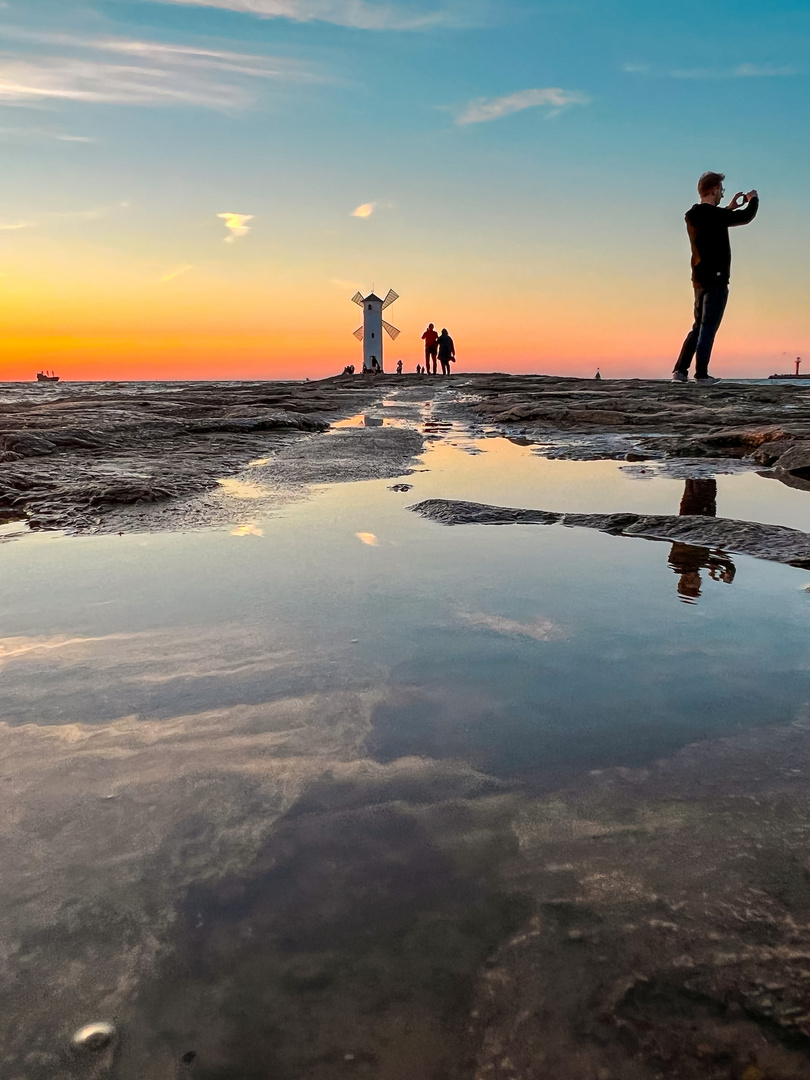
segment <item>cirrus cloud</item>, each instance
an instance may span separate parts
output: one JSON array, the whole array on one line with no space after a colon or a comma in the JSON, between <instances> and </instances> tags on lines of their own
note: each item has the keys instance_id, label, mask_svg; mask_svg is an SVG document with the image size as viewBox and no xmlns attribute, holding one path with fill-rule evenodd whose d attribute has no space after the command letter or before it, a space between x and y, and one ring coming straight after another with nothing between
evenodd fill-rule
<instances>
[{"instance_id":1,"label":"cirrus cloud","mask_svg":"<svg viewBox=\"0 0 810 1080\"><path fill-rule=\"evenodd\" d=\"M256 79L301 83L321 81L321 77L297 61L286 58L147 41L112 38L82 38L70 35L11 29L6 36L58 47L71 55L0 57L0 104L24 104L56 100L134 105L193 105L217 109L243 108L255 100ZM112 54L103 59L98 54Z\"/></svg>"},{"instance_id":2,"label":"cirrus cloud","mask_svg":"<svg viewBox=\"0 0 810 1080\"><path fill-rule=\"evenodd\" d=\"M551 115L573 105L587 105L591 99L581 91L568 91L555 87L549 88L531 88L500 97L490 99L482 98L471 101L457 117L457 124L465 125L492 121L525 109L544 106L549 107Z\"/></svg>"},{"instance_id":3,"label":"cirrus cloud","mask_svg":"<svg viewBox=\"0 0 810 1080\"><path fill-rule=\"evenodd\" d=\"M210 7L267 18L283 18L298 22L321 21L356 29L371 30L419 30L439 26L473 26L480 20L476 17L474 0L453 0L431 7L416 3L412 0L382 2L378 0L158 0L163 3L199 7Z\"/></svg>"}]
</instances>

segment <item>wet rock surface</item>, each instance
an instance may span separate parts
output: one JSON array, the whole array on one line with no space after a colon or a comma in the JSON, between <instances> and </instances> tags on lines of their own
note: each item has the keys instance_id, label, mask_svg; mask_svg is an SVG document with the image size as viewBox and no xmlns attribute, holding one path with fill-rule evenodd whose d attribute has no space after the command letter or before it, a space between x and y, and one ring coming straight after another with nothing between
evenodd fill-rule
<instances>
[{"instance_id":1,"label":"wet rock surface","mask_svg":"<svg viewBox=\"0 0 810 1080\"><path fill-rule=\"evenodd\" d=\"M590 528L619 535L674 542L702 547L718 547L731 552L810 569L810 534L781 526L698 515L643 515L632 513L598 514L561 513L550 511L500 507L462 501L432 499L414 505L409 508L429 519L445 525L479 524L488 525L535 524Z\"/></svg>"},{"instance_id":2,"label":"wet rock surface","mask_svg":"<svg viewBox=\"0 0 810 1080\"><path fill-rule=\"evenodd\" d=\"M719 458L752 458L787 476L806 466L806 449L810 447L810 388L802 384L779 383L773 385L721 382L711 387L675 384L662 380L586 380L545 376L488 375L454 379L453 384L465 394L465 408L481 419L549 447L549 456L584 459L627 458L627 453L658 457ZM781 462L782 455L795 450L795 455Z\"/></svg>"},{"instance_id":3,"label":"wet rock surface","mask_svg":"<svg viewBox=\"0 0 810 1080\"><path fill-rule=\"evenodd\" d=\"M187 499L215 488L219 479L237 472L259 454L271 454L329 428L330 422L379 399L379 389L360 380L335 379L316 383L146 384L93 384L35 387L9 401L0 399L0 517L4 520L26 519L32 529L62 528L97 531L131 527L145 519L144 506ZM341 463L335 461L327 479L335 479ZM318 456L312 451L301 455L311 461ZM135 515L126 513L133 505L141 508Z\"/></svg>"},{"instance_id":4,"label":"wet rock surface","mask_svg":"<svg viewBox=\"0 0 810 1080\"><path fill-rule=\"evenodd\" d=\"M540 798L455 763L408 758L381 765L361 757L374 696L319 696L248 709L221 710L156 724L125 720L104 729L2 729L7 787L26 813L4 823L1 837L7 861L0 935L6 961L0 990L3 1075L18 1080L76 1080L87 1075L129 1080L187 1075L198 1080L310 1076L328 1080L354 1074L390 1080L410 1075L473 1079L501 1074L525 1080L591 1080L598 1076L797 1080L810 1069L810 731L802 722L694 745L643 769L607 768ZM88 1056L70 1045L77 1022L95 1014L113 1016L118 1038ZM342 725L342 759L322 755L338 717ZM47 792L34 810L23 794L32 784ZM42 846L48 831L59 838L58 850Z\"/></svg>"},{"instance_id":5,"label":"wet rock surface","mask_svg":"<svg viewBox=\"0 0 810 1080\"><path fill-rule=\"evenodd\" d=\"M596 382L540 376L468 375L445 381L414 376L342 377L307 383L92 384L26 387L0 398L0 521L26 520L30 528L109 531L148 527L175 528L209 523L223 513L216 491L219 479L244 473L254 458L269 458L263 476L288 494L309 484L397 476L423 444L443 438L453 419L464 421L472 434L490 424L545 457L584 460L681 460L695 472L703 461L726 471L730 463L767 469L769 475L793 487L810 488L810 387L780 383L773 387L729 383L707 388L637 380ZM334 421L374 405L394 389L402 398L437 400L440 407L417 438L414 431L383 427L380 416L370 415L364 427L340 431L322 448L316 436Z\"/></svg>"}]
</instances>

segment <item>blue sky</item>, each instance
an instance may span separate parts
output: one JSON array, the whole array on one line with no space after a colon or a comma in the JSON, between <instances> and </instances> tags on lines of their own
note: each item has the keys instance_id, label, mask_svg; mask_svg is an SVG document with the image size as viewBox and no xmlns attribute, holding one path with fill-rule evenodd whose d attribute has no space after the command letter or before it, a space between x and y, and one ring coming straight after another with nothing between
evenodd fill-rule
<instances>
[{"instance_id":1,"label":"blue sky","mask_svg":"<svg viewBox=\"0 0 810 1080\"><path fill-rule=\"evenodd\" d=\"M653 374L676 352L689 318L688 252L682 223L700 173L707 167L726 171L728 191L757 187L763 199L760 219L736 235L734 295L718 346L730 371L749 373L808 343L805 302L810 215L802 200L808 173L807 66L810 8L794 4L535 3L521 0L451 2L351 0L11 0L0 6L0 131L5 167L0 178L0 254L11 303L2 328L19 356L81 367L82 341L92 354L104 342L126 369L184 374L194 357L170 344L193 335L207 373L220 372L289 374L285 357L323 374L353 356L347 289L397 287L406 363L428 318L453 323L472 367L585 372L600 361L617 374ZM250 215L239 236L226 228L223 212ZM44 314L45 331L30 327L33 313Z\"/></svg>"}]
</instances>

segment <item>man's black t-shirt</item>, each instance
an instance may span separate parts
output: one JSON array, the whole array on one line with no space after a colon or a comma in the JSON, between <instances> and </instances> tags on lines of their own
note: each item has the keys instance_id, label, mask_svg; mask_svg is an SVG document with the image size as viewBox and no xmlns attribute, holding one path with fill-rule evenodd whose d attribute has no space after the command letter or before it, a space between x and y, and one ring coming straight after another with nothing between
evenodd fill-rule
<instances>
[{"instance_id":1,"label":"man's black t-shirt","mask_svg":"<svg viewBox=\"0 0 810 1080\"><path fill-rule=\"evenodd\" d=\"M727 285L730 279L731 251L728 231L730 227L747 224L756 216L759 204L758 197L753 197L742 209L732 210L705 203L695 204L687 213L685 217L692 250L692 279L694 284L707 288Z\"/></svg>"}]
</instances>

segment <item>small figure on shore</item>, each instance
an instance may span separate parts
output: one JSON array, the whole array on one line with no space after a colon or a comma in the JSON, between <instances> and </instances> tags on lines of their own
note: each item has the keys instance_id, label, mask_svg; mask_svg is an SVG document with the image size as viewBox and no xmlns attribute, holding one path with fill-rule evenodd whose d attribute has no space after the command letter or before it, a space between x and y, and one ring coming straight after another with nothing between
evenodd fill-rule
<instances>
[{"instance_id":1,"label":"small figure on shore","mask_svg":"<svg viewBox=\"0 0 810 1080\"><path fill-rule=\"evenodd\" d=\"M433 366L433 374L436 375L437 348L437 344L439 336L434 327L434 323L430 323L422 338L425 343L425 371L429 374L431 371L431 358Z\"/></svg>"},{"instance_id":2,"label":"small figure on shore","mask_svg":"<svg viewBox=\"0 0 810 1080\"><path fill-rule=\"evenodd\" d=\"M595 380L601 381L602 377L600 373L600 369L598 368L597 367L596 373L594 377Z\"/></svg>"},{"instance_id":3,"label":"small figure on shore","mask_svg":"<svg viewBox=\"0 0 810 1080\"><path fill-rule=\"evenodd\" d=\"M759 205L757 190L736 193L725 208L718 206L725 192L723 187L724 173L705 172L697 183L700 200L685 215L692 253L691 263L694 292L694 324L684 342L672 375L672 382L688 382L688 373L691 362L695 357L695 381L708 386L718 381L707 372L715 337L723 316L728 298L731 260L728 228L749 223L756 215Z\"/></svg>"},{"instance_id":4,"label":"small figure on shore","mask_svg":"<svg viewBox=\"0 0 810 1080\"><path fill-rule=\"evenodd\" d=\"M423 371L422 367L419 363L418 365L417 363L416 370L417 375L422 375Z\"/></svg>"},{"instance_id":5,"label":"small figure on shore","mask_svg":"<svg viewBox=\"0 0 810 1080\"><path fill-rule=\"evenodd\" d=\"M380 373L380 366L376 356L371 356L371 374L376 375Z\"/></svg>"},{"instance_id":6,"label":"small figure on shore","mask_svg":"<svg viewBox=\"0 0 810 1080\"><path fill-rule=\"evenodd\" d=\"M437 338L437 347L438 355L441 365L442 375L450 375L450 363L455 361L455 351L453 339L448 333L447 329L443 327L441 335Z\"/></svg>"},{"instance_id":7,"label":"small figure on shore","mask_svg":"<svg viewBox=\"0 0 810 1080\"><path fill-rule=\"evenodd\" d=\"M353 375L355 371L355 367L352 363L344 367L343 374L346 375Z\"/></svg>"},{"instance_id":8,"label":"small figure on shore","mask_svg":"<svg viewBox=\"0 0 810 1080\"><path fill-rule=\"evenodd\" d=\"M403 360L399 359L396 366L396 371L397 375L401 375L403 370Z\"/></svg>"}]
</instances>

